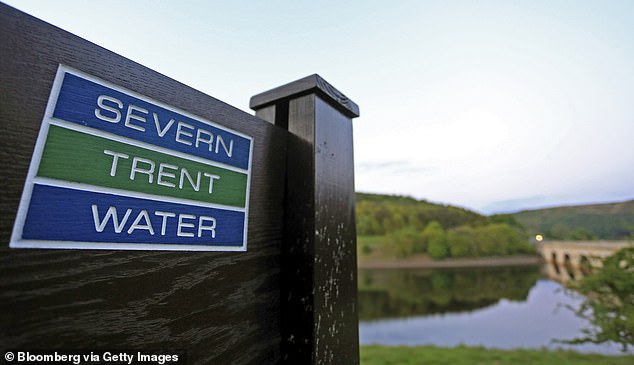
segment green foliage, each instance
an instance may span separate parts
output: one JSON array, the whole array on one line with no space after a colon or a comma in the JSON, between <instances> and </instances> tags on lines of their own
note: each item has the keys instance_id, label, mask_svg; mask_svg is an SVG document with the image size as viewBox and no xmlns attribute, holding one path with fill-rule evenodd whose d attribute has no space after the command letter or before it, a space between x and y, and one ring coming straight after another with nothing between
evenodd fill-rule
<instances>
[{"instance_id":1,"label":"green foliage","mask_svg":"<svg viewBox=\"0 0 634 365\"><path fill-rule=\"evenodd\" d=\"M580 227L576 229L570 234L570 238L573 240L593 240L597 239L596 234L595 236L592 232L585 228L581 227Z\"/></svg>"},{"instance_id":2,"label":"green foliage","mask_svg":"<svg viewBox=\"0 0 634 365\"><path fill-rule=\"evenodd\" d=\"M362 248L362 254L364 255L368 255L372 253L373 251L372 247L369 245L363 245Z\"/></svg>"},{"instance_id":3,"label":"green foliage","mask_svg":"<svg viewBox=\"0 0 634 365\"><path fill-rule=\"evenodd\" d=\"M576 311L577 315L588 320L593 327L584 330L584 337L573 340L572 343L581 343L585 342L600 343L611 341L618 343L622 346L623 351L627 350L628 346L634 346L634 247L628 247L617 252L603 261L603 266L598 272L584 278L573 287L587 297L581 307Z\"/></svg>"},{"instance_id":4,"label":"green foliage","mask_svg":"<svg viewBox=\"0 0 634 365\"><path fill-rule=\"evenodd\" d=\"M445 232L442 226L437 221L432 221L425 229L422 234L427 247L427 251L433 259L443 259L449 257L449 249Z\"/></svg>"},{"instance_id":5,"label":"green foliage","mask_svg":"<svg viewBox=\"0 0 634 365\"><path fill-rule=\"evenodd\" d=\"M416 230L410 227L406 227L395 231L387 235L387 241L397 258L405 258L415 254L418 243L422 241L422 235Z\"/></svg>"},{"instance_id":6,"label":"green foliage","mask_svg":"<svg viewBox=\"0 0 634 365\"><path fill-rule=\"evenodd\" d=\"M357 236L357 243L363 245L369 245L373 246L381 244L383 244L385 240L385 237L380 235L375 235L373 236Z\"/></svg>"},{"instance_id":7,"label":"green foliage","mask_svg":"<svg viewBox=\"0 0 634 365\"><path fill-rule=\"evenodd\" d=\"M477 250L475 240L474 228L467 226L462 226L447 232L447 241L450 242L450 255L453 257L472 257L477 255Z\"/></svg>"},{"instance_id":8,"label":"green foliage","mask_svg":"<svg viewBox=\"0 0 634 365\"><path fill-rule=\"evenodd\" d=\"M517 221L513 215L509 214L495 214L488 217L489 224L490 223L503 223L508 225L521 231L523 231L524 227Z\"/></svg>"},{"instance_id":9,"label":"green foliage","mask_svg":"<svg viewBox=\"0 0 634 365\"><path fill-rule=\"evenodd\" d=\"M514 228L507 223L494 223L485 226L477 227L462 226L451 230L447 233L447 242L449 246L451 257L493 256L523 254L535 254L535 248L527 240L522 229Z\"/></svg>"},{"instance_id":10,"label":"green foliage","mask_svg":"<svg viewBox=\"0 0 634 365\"><path fill-rule=\"evenodd\" d=\"M508 253L505 245L505 241L501 237L497 236L504 230L501 226L506 226L498 223L475 230L475 240L479 255L485 256L504 255Z\"/></svg>"},{"instance_id":11,"label":"green foliage","mask_svg":"<svg viewBox=\"0 0 634 365\"><path fill-rule=\"evenodd\" d=\"M497 223L482 227L477 228L475 234L476 244L479 255L486 256L504 255L535 252L533 246L529 244L521 232L504 223Z\"/></svg>"},{"instance_id":12,"label":"green foliage","mask_svg":"<svg viewBox=\"0 0 634 365\"><path fill-rule=\"evenodd\" d=\"M431 242L430 241L428 252L430 256L434 259L444 259L449 257L450 251L445 239L437 239Z\"/></svg>"},{"instance_id":13,"label":"green foliage","mask_svg":"<svg viewBox=\"0 0 634 365\"><path fill-rule=\"evenodd\" d=\"M357 235L385 235L407 227L422 231L431 221L436 221L447 229L463 225L482 225L487 223L487 218L474 212L461 208L431 203L414 199L409 197L386 195L356 193Z\"/></svg>"},{"instance_id":14,"label":"green foliage","mask_svg":"<svg viewBox=\"0 0 634 365\"><path fill-rule=\"evenodd\" d=\"M376 251L380 252L386 243L386 238L383 236L357 236L357 245L358 249L362 256L366 256L371 254Z\"/></svg>"},{"instance_id":15,"label":"green foliage","mask_svg":"<svg viewBox=\"0 0 634 365\"><path fill-rule=\"evenodd\" d=\"M432 259L444 259L450 257L496 256L520 254L530 254L535 252L534 247L528 242L521 232L505 223L496 223L478 227L460 226L447 231L436 221L432 221L420 232L411 227L402 228L387 235L385 240L396 258L406 258L418 253L428 253Z\"/></svg>"},{"instance_id":16,"label":"green foliage","mask_svg":"<svg viewBox=\"0 0 634 365\"><path fill-rule=\"evenodd\" d=\"M634 237L634 200L621 203L602 204L551 208L519 212L511 215L525 228L530 235L543 234L547 239L562 240L588 240L595 239L626 240Z\"/></svg>"},{"instance_id":17,"label":"green foliage","mask_svg":"<svg viewBox=\"0 0 634 365\"><path fill-rule=\"evenodd\" d=\"M544 233L545 237L557 240L564 240L569 238L571 231L570 227L565 224L561 223L556 223L549 228L545 230Z\"/></svg>"},{"instance_id":18,"label":"green foliage","mask_svg":"<svg viewBox=\"0 0 634 365\"><path fill-rule=\"evenodd\" d=\"M452 348L443 348L432 346L405 346L393 347L373 345L360 347L360 361L362 365L469 365L480 364L513 365L553 364L562 365L626 365L634 363L634 356L612 356L592 354L585 354L569 351L554 351L519 349L511 350L498 350L475 347L460 346Z\"/></svg>"},{"instance_id":19,"label":"green foliage","mask_svg":"<svg viewBox=\"0 0 634 365\"><path fill-rule=\"evenodd\" d=\"M357 193L357 228L359 236L374 235L383 235L392 255L398 258L406 258L418 253L427 253L434 259L454 257L490 256L529 253L535 253L534 247L528 243L526 232L512 215L496 215L488 217L460 208L429 203L407 197ZM360 252L365 252L364 245Z\"/></svg>"}]
</instances>

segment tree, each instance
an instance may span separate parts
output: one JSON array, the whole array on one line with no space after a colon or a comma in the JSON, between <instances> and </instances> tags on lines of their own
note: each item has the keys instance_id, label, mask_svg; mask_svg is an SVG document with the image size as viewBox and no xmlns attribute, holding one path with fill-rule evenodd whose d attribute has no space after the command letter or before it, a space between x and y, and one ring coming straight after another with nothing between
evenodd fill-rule
<instances>
[{"instance_id":1,"label":"tree","mask_svg":"<svg viewBox=\"0 0 634 365\"><path fill-rule=\"evenodd\" d=\"M433 221L426 227L422 234L423 239L426 244L429 255L434 259L441 259L445 258L449 256L449 247L447 243L447 238L444 230L440 223Z\"/></svg>"},{"instance_id":2,"label":"tree","mask_svg":"<svg viewBox=\"0 0 634 365\"><path fill-rule=\"evenodd\" d=\"M549 238L557 240L567 240L570 234L570 227L565 224L561 223L558 223L553 225L550 229L545 232L546 236Z\"/></svg>"},{"instance_id":3,"label":"tree","mask_svg":"<svg viewBox=\"0 0 634 365\"><path fill-rule=\"evenodd\" d=\"M494 224L476 228L474 238L478 253L481 256L490 256L503 255L508 253L507 243L501 235L501 227L505 226L505 224L496 223Z\"/></svg>"},{"instance_id":4,"label":"tree","mask_svg":"<svg viewBox=\"0 0 634 365\"><path fill-rule=\"evenodd\" d=\"M592 232L585 228L581 227L576 229L570 234L570 238L573 240L581 241L588 240L594 240L597 238Z\"/></svg>"},{"instance_id":5,"label":"tree","mask_svg":"<svg viewBox=\"0 0 634 365\"><path fill-rule=\"evenodd\" d=\"M622 351L626 351L629 346L634 346L634 246L619 251L603 261L603 266L598 272L583 278L574 288L586 296L587 298L576 312L578 316L589 321L591 327L582 331L586 336L563 342L572 343L603 343L609 341L614 341L622 346Z\"/></svg>"},{"instance_id":6,"label":"tree","mask_svg":"<svg viewBox=\"0 0 634 365\"><path fill-rule=\"evenodd\" d=\"M401 258L406 258L412 256L416 251L415 249L417 244L422 240L421 234L412 228L406 227L391 233L387 236L389 244L393 251L396 257Z\"/></svg>"},{"instance_id":7,"label":"tree","mask_svg":"<svg viewBox=\"0 0 634 365\"><path fill-rule=\"evenodd\" d=\"M475 245L473 241L474 231L472 227L466 226L462 226L451 230L447 232L447 241L449 246L450 252L451 257L464 257L475 256Z\"/></svg>"}]
</instances>

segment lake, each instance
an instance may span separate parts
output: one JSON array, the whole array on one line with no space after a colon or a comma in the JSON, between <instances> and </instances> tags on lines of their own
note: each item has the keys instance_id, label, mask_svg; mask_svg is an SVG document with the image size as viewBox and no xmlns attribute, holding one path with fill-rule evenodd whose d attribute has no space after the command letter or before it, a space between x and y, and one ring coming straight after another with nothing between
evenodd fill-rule
<instances>
[{"instance_id":1,"label":"lake","mask_svg":"<svg viewBox=\"0 0 634 365\"><path fill-rule=\"evenodd\" d=\"M359 283L360 341L362 345L374 344L391 345L434 345L444 347L452 347L460 344L502 349L525 348L572 349L576 351L588 353L621 354L616 344L596 345L592 344L570 345L554 342L581 336L581 329L588 327L588 322L577 317L568 306L578 307L583 299L579 294L563 288L561 284L547 278L545 268L538 266L515 266L508 267L438 269L363 269L359 271Z\"/></svg>"}]
</instances>

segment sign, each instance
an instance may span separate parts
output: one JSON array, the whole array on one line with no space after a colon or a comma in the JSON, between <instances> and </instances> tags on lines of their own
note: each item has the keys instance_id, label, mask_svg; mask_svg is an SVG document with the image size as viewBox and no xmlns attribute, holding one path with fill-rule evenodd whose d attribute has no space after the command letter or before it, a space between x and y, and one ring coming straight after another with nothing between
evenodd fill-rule
<instances>
[{"instance_id":1,"label":"sign","mask_svg":"<svg viewBox=\"0 0 634 365\"><path fill-rule=\"evenodd\" d=\"M253 142L252 138L212 122L67 67L60 65L53 86L29 170L10 243L11 247L88 249L123 249L221 251L246 251L248 208Z\"/></svg>"}]
</instances>

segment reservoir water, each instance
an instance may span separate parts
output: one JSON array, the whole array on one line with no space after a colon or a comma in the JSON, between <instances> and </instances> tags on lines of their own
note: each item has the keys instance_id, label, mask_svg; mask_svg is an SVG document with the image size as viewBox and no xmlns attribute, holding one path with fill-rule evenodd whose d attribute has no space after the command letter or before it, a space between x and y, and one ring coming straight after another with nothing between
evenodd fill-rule
<instances>
[{"instance_id":1,"label":"reservoir water","mask_svg":"<svg viewBox=\"0 0 634 365\"><path fill-rule=\"evenodd\" d=\"M364 269L359 271L359 281L360 341L362 345L374 344L391 345L434 345L444 347L464 345L503 349L524 348L570 349L587 353L622 354L616 344L588 344L574 345L562 344L557 340L569 340L582 335L582 330L590 325L574 314L570 307L577 308L584 298L580 294L565 289L562 285L546 277L544 268L537 266L507 267L442 269Z\"/></svg>"}]
</instances>

